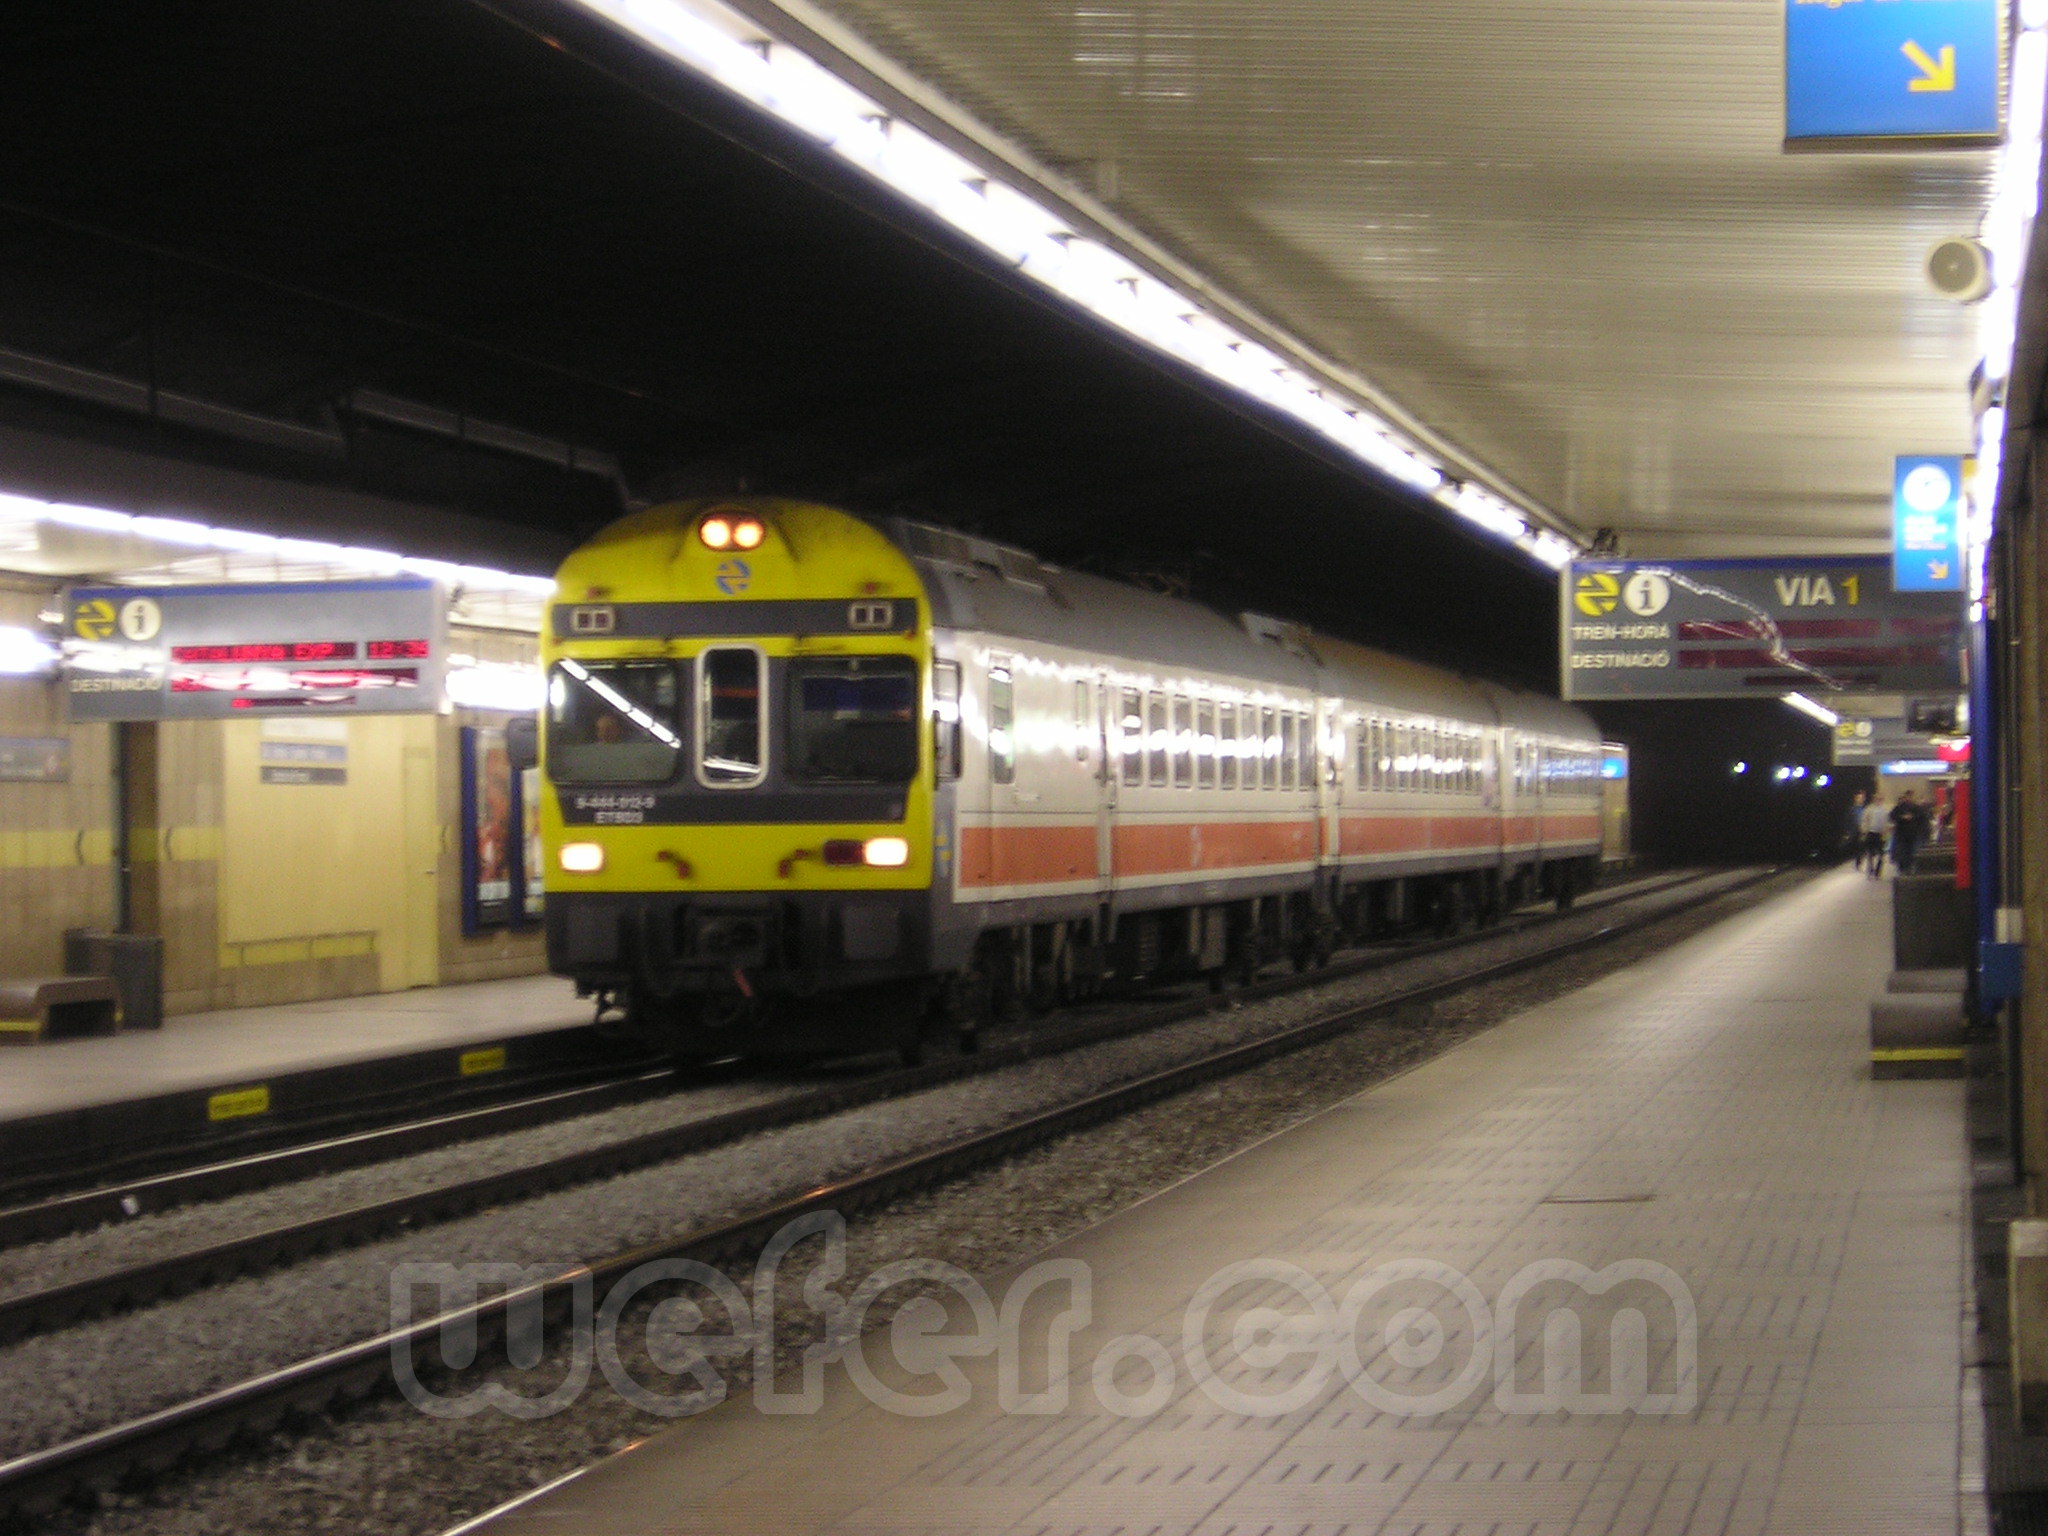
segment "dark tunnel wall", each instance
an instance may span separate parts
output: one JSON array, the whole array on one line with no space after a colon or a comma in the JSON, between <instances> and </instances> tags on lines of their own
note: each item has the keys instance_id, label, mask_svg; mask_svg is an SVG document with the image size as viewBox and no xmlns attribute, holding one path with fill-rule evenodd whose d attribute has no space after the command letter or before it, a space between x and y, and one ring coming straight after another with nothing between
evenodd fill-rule
<instances>
[{"instance_id":1,"label":"dark tunnel wall","mask_svg":"<svg viewBox=\"0 0 2048 1536\"><path fill-rule=\"evenodd\" d=\"M1631 749L1633 843L1636 851L1654 862L1676 864L1781 862L1833 856L1843 848L1854 794L1872 787L1870 768L1833 769L1828 729L1778 702L1731 700L1588 705L1609 739L1625 741ZM1803 777L1776 778L1779 767L1806 769Z\"/></svg>"}]
</instances>

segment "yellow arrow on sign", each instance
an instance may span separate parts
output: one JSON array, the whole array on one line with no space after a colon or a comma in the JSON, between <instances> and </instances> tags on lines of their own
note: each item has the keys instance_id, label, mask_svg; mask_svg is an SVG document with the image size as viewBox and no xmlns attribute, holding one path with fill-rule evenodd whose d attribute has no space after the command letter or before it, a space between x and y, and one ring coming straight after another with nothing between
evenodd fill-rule
<instances>
[{"instance_id":1,"label":"yellow arrow on sign","mask_svg":"<svg viewBox=\"0 0 2048 1536\"><path fill-rule=\"evenodd\" d=\"M1921 72L1921 76L1908 82L1909 93L1952 93L1956 87L1956 48L1950 44L1941 48L1938 62L1914 41L1909 40L1902 45L1901 51Z\"/></svg>"}]
</instances>

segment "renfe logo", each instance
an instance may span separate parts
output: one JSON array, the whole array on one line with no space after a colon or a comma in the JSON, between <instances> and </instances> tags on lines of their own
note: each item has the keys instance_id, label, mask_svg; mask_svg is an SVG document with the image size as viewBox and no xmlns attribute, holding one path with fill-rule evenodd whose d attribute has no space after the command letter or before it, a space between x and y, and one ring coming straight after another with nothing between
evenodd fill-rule
<instances>
[{"instance_id":1,"label":"renfe logo","mask_svg":"<svg viewBox=\"0 0 2048 1536\"><path fill-rule=\"evenodd\" d=\"M1774 585L1780 606L1787 607L1835 606L1838 602L1836 585L1825 575L1775 576ZM1860 575L1846 575L1840 580L1841 603L1848 606L1858 605L1860 598Z\"/></svg>"}]
</instances>

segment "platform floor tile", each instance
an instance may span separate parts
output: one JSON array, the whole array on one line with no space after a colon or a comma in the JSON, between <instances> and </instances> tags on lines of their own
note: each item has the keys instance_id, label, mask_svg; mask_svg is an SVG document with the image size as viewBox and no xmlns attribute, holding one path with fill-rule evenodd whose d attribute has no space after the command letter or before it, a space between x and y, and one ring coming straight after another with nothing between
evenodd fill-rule
<instances>
[{"instance_id":1,"label":"platform floor tile","mask_svg":"<svg viewBox=\"0 0 2048 1536\"><path fill-rule=\"evenodd\" d=\"M741 1401L663 1434L493 1523L494 1536L739 1529L876 1536L1513 1536L1766 1536L1957 1529L1965 1160L1960 1084L1868 1080L1864 1008L1888 970L1889 892L1845 872L1821 877L1662 955L1522 1015L1420 1068L1350 1099L1061 1245L1048 1256L1086 1267L1092 1315L1073 1335L1064 1406L1046 1415L1001 1412L992 1355L959 1357L968 1405L915 1420L874 1405L834 1372L818 1420L764 1419ZM931 1357L901 1356L885 1330L864 1343L876 1380L896 1391L930 1390Z\"/></svg>"}]
</instances>

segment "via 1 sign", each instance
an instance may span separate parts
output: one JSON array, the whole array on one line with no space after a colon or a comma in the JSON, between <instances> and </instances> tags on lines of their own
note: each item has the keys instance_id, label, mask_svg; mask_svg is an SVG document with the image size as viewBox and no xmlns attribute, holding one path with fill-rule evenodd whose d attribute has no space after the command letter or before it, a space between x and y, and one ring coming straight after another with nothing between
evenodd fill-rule
<instances>
[{"instance_id":1,"label":"via 1 sign","mask_svg":"<svg viewBox=\"0 0 2048 1536\"><path fill-rule=\"evenodd\" d=\"M74 721L117 721L236 718L283 714L436 712L443 694L446 601L433 582L408 579L174 587L79 587L67 593L62 659L64 689Z\"/></svg>"},{"instance_id":2,"label":"via 1 sign","mask_svg":"<svg viewBox=\"0 0 2048 1536\"><path fill-rule=\"evenodd\" d=\"M1829 559L1574 562L1561 574L1560 619L1563 697L1576 700L1771 697L1793 690L1940 694L1962 688L1963 612L1960 594L1896 591L1884 556Z\"/></svg>"}]
</instances>

